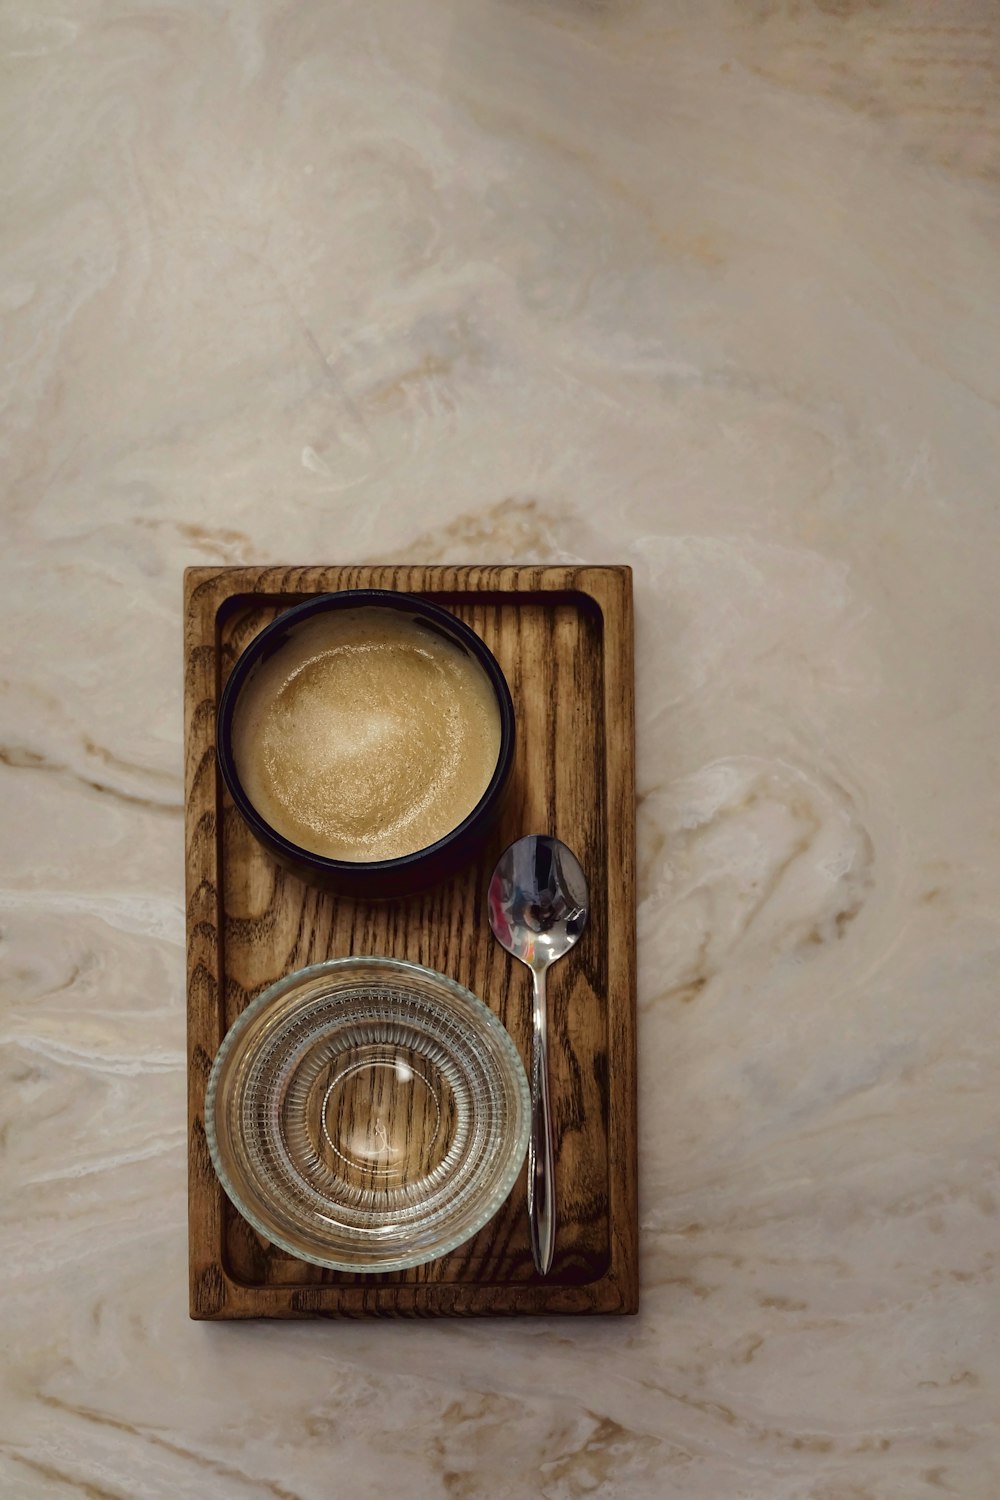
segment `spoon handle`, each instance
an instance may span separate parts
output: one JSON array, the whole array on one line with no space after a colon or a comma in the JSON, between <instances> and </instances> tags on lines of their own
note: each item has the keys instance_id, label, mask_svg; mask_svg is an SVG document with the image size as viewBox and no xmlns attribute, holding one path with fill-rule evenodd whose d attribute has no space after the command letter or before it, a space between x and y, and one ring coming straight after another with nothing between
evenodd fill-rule
<instances>
[{"instance_id":1,"label":"spoon handle","mask_svg":"<svg viewBox=\"0 0 1000 1500\"><path fill-rule=\"evenodd\" d=\"M533 1259L539 1273L546 1276L551 1266L555 1242L554 1167L548 1069L546 993L546 971L533 967L533 1034L531 1088L531 1127L528 1156L528 1206Z\"/></svg>"}]
</instances>

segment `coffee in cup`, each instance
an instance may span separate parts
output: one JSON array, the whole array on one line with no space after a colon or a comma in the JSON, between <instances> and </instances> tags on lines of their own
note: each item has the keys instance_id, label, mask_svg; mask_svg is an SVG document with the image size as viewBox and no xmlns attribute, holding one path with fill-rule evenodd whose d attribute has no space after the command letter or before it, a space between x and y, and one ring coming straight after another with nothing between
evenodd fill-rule
<instances>
[{"instance_id":1,"label":"coffee in cup","mask_svg":"<svg viewBox=\"0 0 1000 1500\"><path fill-rule=\"evenodd\" d=\"M361 607L327 610L303 621L263 660L242 687L232 724L232 756L245 794L263 820L289 843L327 859L365 863L395 859L426 848L456 829L480 803L496 771L501 745L501 719L496 690L477 658L431 624L396 608Z\"/></svg>"}]
</instances>

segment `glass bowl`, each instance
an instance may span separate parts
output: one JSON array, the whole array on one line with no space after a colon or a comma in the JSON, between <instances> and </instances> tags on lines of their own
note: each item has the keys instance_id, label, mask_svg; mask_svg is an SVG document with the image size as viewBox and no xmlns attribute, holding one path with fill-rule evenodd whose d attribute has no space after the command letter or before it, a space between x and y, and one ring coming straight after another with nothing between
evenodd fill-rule
<instances>
[{"instance_id":1,"label":"glass bowl","mask_svg":"<svg viewBox=\"0 0 1000 1500\"><path fill-rule=\"evenodd\" d=\"M214 1061L206 1096L206 1130L214 1166L229 1197L247 1220L270 1241L304 1261L353 1272L384 1272L421 1264L445 1254L475 1234L498 1211L514 1184L527 1150L530 1110L528 1084L515 1044L499 1020L473 994L438 972L386 957L330 960L290 974L257 997L230 1028Z\"/></svg>"}]
</instances>

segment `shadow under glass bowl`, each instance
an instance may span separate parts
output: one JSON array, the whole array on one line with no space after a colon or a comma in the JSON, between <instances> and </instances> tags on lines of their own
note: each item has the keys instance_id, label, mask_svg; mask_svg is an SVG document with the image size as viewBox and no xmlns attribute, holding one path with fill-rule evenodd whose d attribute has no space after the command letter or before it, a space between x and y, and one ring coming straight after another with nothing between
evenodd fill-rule
<instances>
[{"instance_id":1,"label":"shadow under glass bowl","mask_svg":"<svg viewBox=\"0 0 1000 1500\"><path fill-rule=\"evenodd\" d=\"M445 1254L476 1234L500 1208L512 1189L526 1153L530 1118L529 1088L517 1048L497 1017L475 995L439 973L410 963L380 957L330 960L290 974L257 997L230 1028L213 1065L206 1097L206 1130L213 1163L230 1200L260 1233L298 1258L331 1268L357 1272L384 1272L422 1264Z\"/></svg>"}]
</instances>

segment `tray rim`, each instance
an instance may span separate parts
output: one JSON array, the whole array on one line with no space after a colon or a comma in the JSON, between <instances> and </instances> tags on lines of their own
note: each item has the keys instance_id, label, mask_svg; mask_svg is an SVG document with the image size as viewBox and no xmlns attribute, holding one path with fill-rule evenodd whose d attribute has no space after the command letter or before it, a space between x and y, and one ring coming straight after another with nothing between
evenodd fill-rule
<instances>
[{"instance_id":1,"label":"tray rim","mask_svg":"<svg viewBox=\"0 0 1000 1500\"><path fill-rule=\"evenodd\" d=\"M634 707L634 647L631 567L623 565L385 563L341 564L193 566L184 572L184 712L187 969L190 1316L197 1319L493 1315L564 1313L635 1313L638 1309L638 1206L637 1202ZM218 792L214 748L219 618L225 607L255 596L281 600L365 585L433 596L495 594L588 598L603 615L605 725L615 724L614 742L625 751L606 756L607 859L618 878L608 882L608 967L621 989L608 1030L608 1076L615 1093L608 1115L609 1266L599 1278L584 1285L480 1281L357 1285L249 1285L232 1276L224 1265L221 1248L222 1188L212 1169L202 1115L209 1070L221 1039L205 1035L204 1012L220 1005L218 905L220 842L215 812ZM615 649L608 651L609 625Z\"/></svg>"}]
</instances>

